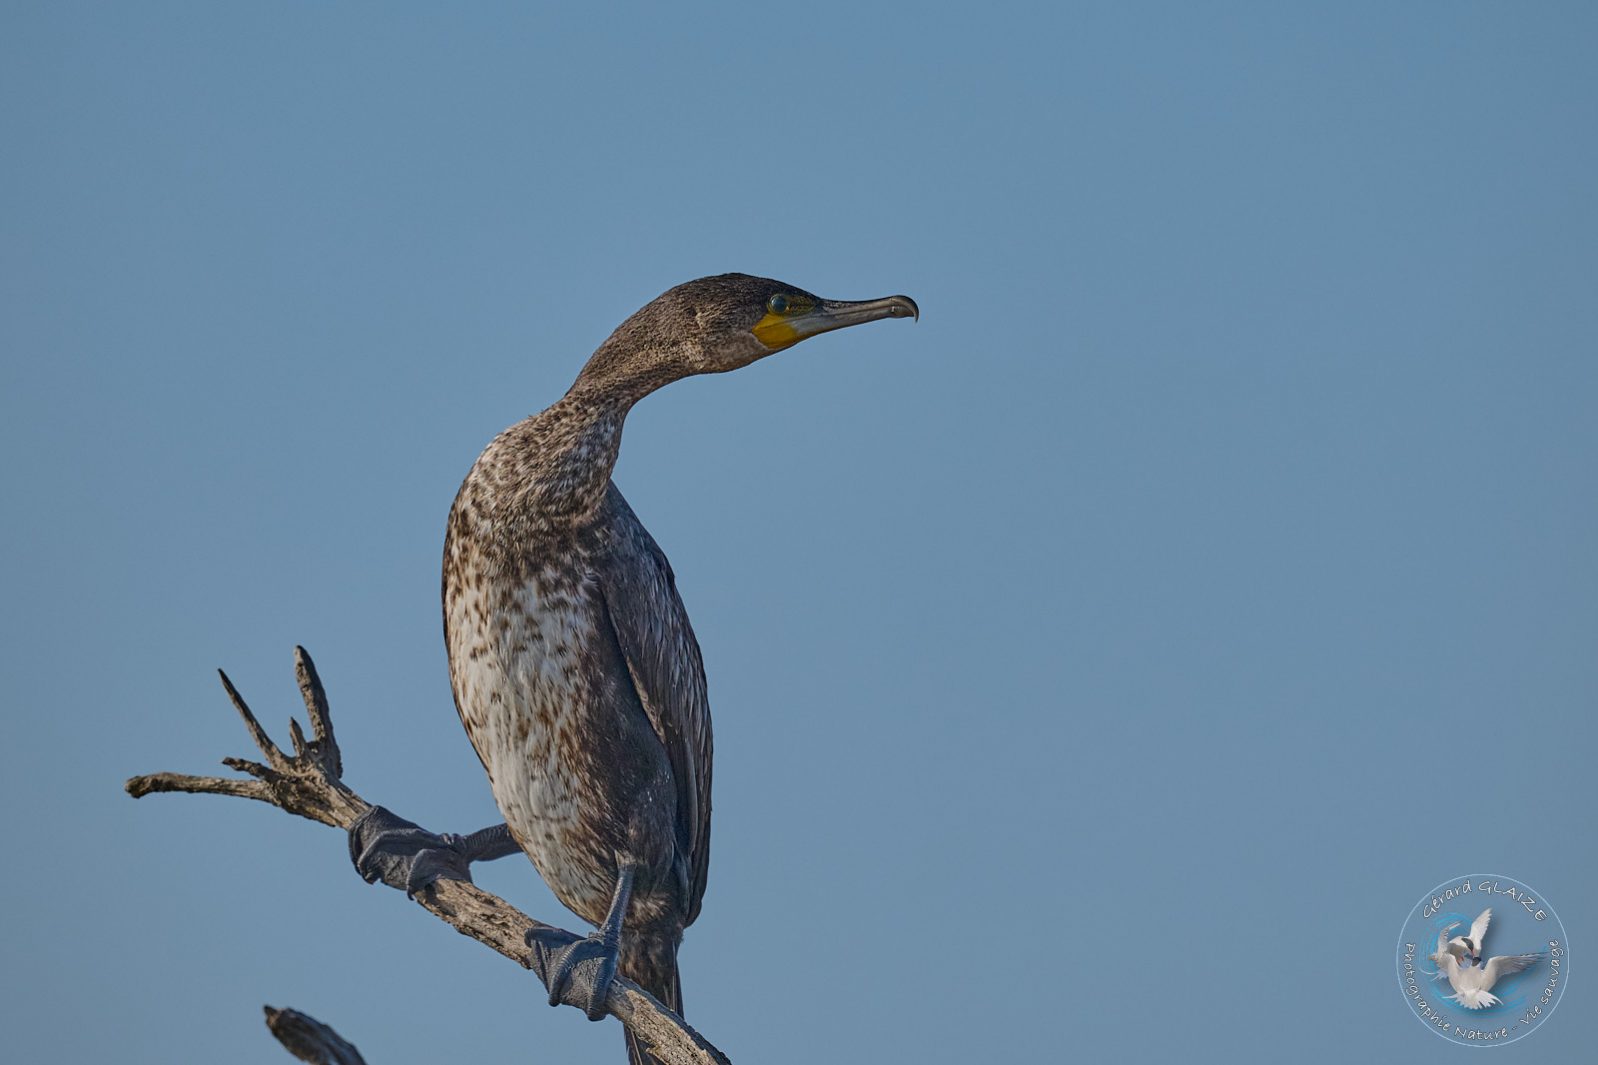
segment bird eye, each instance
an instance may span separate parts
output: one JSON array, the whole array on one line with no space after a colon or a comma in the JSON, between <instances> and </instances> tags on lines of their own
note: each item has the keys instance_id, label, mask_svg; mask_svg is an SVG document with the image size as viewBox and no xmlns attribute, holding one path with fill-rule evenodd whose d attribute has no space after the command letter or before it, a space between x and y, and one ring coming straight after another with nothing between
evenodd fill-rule
<instances>
[{"instance_id":1,"label":"bird eye","mask_svg":"<svg viewBox=\"0 0 1598 1065\"><path fill-rule=\"evenodd\" d=\"M770 297L767 304L768 309L772 314L782 315L787 313L790 308L790 301L786 296L779 294Z\"/></svg>"}]
</instances>

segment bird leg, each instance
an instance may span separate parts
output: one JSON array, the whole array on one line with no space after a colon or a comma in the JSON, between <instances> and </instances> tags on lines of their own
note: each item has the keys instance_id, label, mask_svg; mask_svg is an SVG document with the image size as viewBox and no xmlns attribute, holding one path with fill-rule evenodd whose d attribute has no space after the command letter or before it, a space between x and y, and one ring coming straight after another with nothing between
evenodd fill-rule
<instances>
[{"instance_id":1,"label":"bird leg","mask_svg":"<svg viewBox=\"0 0 1598 1065\"><path fill-rule=\"evenodd\" d=\"M601 928L583 939L568 941L560 930L536 927L527 934L528 945L552 951L547 969L550 1006L569 1004L582 1009L591 1021L605 1017L608 994L617 969L622 926L630 898L635 870L631 865L621 868L609 911Z\"/></svg>"},{"instance_id":2,"label":"bird leg","mask_svg":"<svg viewBox=\"0 0 1598 1065\"><path fill-rule=\"evenodd\" d=\"M463 836L453 834L435 835L379 806L373 806L349 828L349 852L356 869L368 883L381 881L414 897L421 889L439 879L472 880L469 867L472 862L497 859L521 850L504 823Z\"/></svg>"}]
</instances>

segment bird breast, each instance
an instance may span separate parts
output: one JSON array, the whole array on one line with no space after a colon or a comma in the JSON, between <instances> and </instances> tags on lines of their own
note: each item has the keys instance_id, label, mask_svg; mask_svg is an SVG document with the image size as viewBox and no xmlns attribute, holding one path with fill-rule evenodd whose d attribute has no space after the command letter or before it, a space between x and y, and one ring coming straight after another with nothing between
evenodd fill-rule
<instances>
[{"instance_id":1,"label":"bird breast","mask_svg":"<svg viewBox=\"0 0 1598 1065\"><path fill-rule=\"evenodd\" d=\"M446 635L456 700L465 728L486 768L496 800L512 832L558 896L580 913L587 909L572 900L609 897L614 873L603 854L595 853L593 828L584 820L595 812L583 763L572 755L582 752L583 709L593 702L581 656L595 638L598 617L591 591L569 572L545 569L512 580L487 572L462 572L446 593Z\"/></svg>"}]
</instances>

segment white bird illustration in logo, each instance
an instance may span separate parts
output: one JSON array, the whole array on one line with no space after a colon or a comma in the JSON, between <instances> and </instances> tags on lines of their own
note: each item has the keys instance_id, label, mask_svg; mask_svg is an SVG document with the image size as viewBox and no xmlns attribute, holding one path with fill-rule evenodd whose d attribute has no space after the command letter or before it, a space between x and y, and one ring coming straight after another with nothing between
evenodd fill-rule
<instances>
[{"instance_id":1,"label":"white bird illustration in logo","mask_svg":"<svg viewBox=\"0 0 1598 1065\"><path fill-rule=\"evenodd\" d=\"M1445 952L1451 954L1466 968L1481 960L1483 940L1492 916L1492 910L1488 907L1472 923L1469 936L1456 936L1451 939L1446 938L1449 932L1458 927L1460 922L1456 922L1445 928L1439 937L1437 953L1432 954L1432 959L1440 966L1433 979L1445 979L1441 966L1440 955Z\"/></svg>"},{"instance_id":2,"label":"white bird illustration in logo","mask_svg":"<svg viewBox=\"0 0 1598 1065\"><path fill-rule=\"evenodd\" d=\"M1493 957L1479 967L1470 963L1470 959L1481 957L1482 940L1491 917L1491 909L1483 912L1472 925L1470 936L1449 938L1449 934L1463 922L1454 922L1439 933L1436 951L1430 957L1438 965L1438 976L1446 978L1456 993L1447 997L1471 1010L1497 1006L1501 1000L1490 992L1499 979L1525 970L1543 959L1543 954L1506 955Z\"/></svg>"}]
</instances>

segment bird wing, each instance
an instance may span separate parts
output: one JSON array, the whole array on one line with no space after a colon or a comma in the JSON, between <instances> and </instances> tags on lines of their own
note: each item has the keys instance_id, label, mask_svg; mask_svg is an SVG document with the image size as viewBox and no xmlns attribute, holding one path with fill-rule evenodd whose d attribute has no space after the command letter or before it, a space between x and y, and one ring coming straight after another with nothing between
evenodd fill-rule
<instances>
[{"instance_id":1,"label":"bird wing","mask_svg":"<svg viewBox=\"0 0 1598 1065\"><path fill-rule=\"evenodd\" d=\"M697 917L704 892L708 868L713 743L705 677L700 649L676 587L673 571L663 552L639 521L614 484L610 484L599 525L608 537L600 546L595 573L618 642L640 701L668 756L676 786L676 829L681 850L687 860L689 887L687 924Z\"/></svg>"},{"instance_id":2,"label":"bird wing","mask_svg":"<svg viewBox=\"0 0 1598 1065\"><path fill-rule=\"evenodd\" d=\"M1458 927L1459 923L1458 921L1447 926L1439 931L1436 949L1436 954L1440 955L1448 953L1450 934L1454 929Z\"/></svg>"},{"instance_id":3,"label":"bird wing","mask_svg":"<svg viewBox=\"0 0 1598 1065\"><path fill-rule=\"evenodd\" d=\"M1473 969L1462 965L1454 954L1448 953L1443 955L1443 960L1439 965L1439 969L1453 987L1457 990L1469 983Z\"/></svg>"},{"instance_id":4,"label":"bird wing","mask_svg":"<svg viewBox=\"0 0 1598 1065\"><path fill-rule=\"evenodd\" d=\"M1483 952L1483 946L1484 938L1491 920L1492 912L1488 907L1478 916L1472 924L1469 937L1474 945L1476 954L1480 956Z\"/></svg>"},{"instance_id":5,"label":"bird wing","mask_svg":"<svg viewBox=\"0 0 1598 1065\"><path fill-rule=\"evenodd\" d=\"M1501 978L1527 969L1542 960L1543 954L1525 954L1493 957L1486 963L1483 986L1490 988Z\"/></svg>"}]
</instances>

